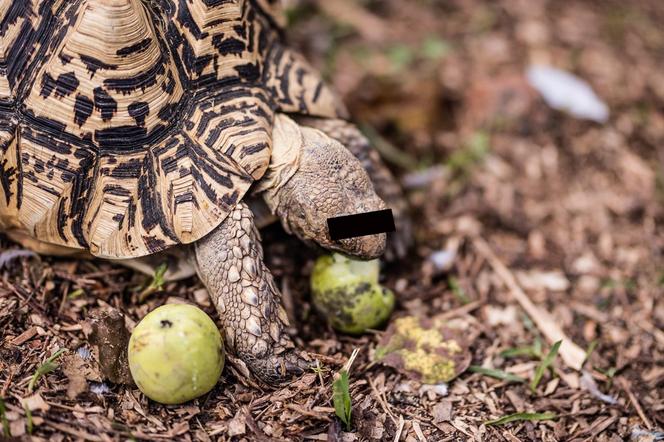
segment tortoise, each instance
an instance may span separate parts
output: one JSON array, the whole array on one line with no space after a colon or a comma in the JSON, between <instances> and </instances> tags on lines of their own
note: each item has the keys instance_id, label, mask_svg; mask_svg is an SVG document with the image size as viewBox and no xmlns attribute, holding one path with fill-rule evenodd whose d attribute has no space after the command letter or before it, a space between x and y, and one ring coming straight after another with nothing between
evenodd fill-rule
<instances>
[{"instance_id":1,"label":"tortoise","mask_svg":"<svg viewBox=\"0 0 664 442\"><path fill-rule=\"evenodd\" d=\"M399 231L388 243L393 256L403 255L409 239L403 198L392 175L356 127L347 121L347 111L316 70L284 41L282 10L274 0L0 0L0 230L13 240L39 253L111 259L148 273L167 255L180 257L169 273L172 279L198 273L219 313L226 347L245 371L272 385L302 372L309 362L284 330L288 323L273 276L265 266L258 227L276 215L286 230L307 242L363 259L379 257L387 247L385 233L334 241L327 231L326 218L393 207Z\"/></svg>"}]
</instances>

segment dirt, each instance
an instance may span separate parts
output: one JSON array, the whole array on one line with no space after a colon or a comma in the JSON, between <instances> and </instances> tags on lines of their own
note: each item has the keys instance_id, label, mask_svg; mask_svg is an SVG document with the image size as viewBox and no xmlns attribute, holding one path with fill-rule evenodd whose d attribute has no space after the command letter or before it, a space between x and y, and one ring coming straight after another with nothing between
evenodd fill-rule
<instances>
[{"instance_id":1,"label":"dirt","mask_svg":"<svg viewBox=\"0 0 664 442\"><path fill-rule=\"evenodd\" d=\"M664 424L664 102L664 5L658 0L619 1L469 0L337 0L333 2L289 1L289 37L341 92L354 118L404 185L415 222L415 245L407 258L382 265L382 282L398 296L392 320L406 316L464 321L473 339L470 368L448 383L424 385L406 373L371 361L383 333L380 329L357 338L335 333L310 305L308 277L318 251L309 249L275 225L263 232L267 262L282 290L297 344L317 356L321 367L279 390L262 389L227 365L218 385L208 394L182 406L163 406L147 400L136 388L102 381L82 360L88 345L86 319L113 306L124 314L129 328L157 305L184 300L195 303L217 319L195 278L167 285L138 301L151 279L107 262L20 256L0 269L0 390L6 410L0 413L4 434L41 440L359 440L634 441L662 440ZM606 123L590 122L550 108L529 85L525 73L530 64L549 64L586 80L611 111ZM333 377L357 347L359 354L350 371L351 431L336 418L331 398ZM544 362L555 341L551 326L563 334L564 344L548 364ZM582 370L562 354L572 346L582 353ZM69 349L44 371L43 363L61 348ZM19 249L2 237L1 250ZM527 314L521 294L535 306ZM513 422L495 421L517 413Z\"/></svg>"}]
</instances>

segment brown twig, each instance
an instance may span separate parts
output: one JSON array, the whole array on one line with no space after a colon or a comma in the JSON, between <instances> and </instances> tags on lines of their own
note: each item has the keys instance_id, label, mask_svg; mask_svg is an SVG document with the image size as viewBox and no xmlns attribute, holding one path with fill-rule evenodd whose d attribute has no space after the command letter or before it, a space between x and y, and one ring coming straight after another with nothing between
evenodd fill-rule
<instances>
[{"instance_id":1,"label":"brown twig","mask_svg":"<svg viewBox=\"0 0 664 442\"><path fill-rule=\"evenodd\" d=\"M617 379L618 383L628 396L637 413L641 419L648 430L652 430L652 425L651 423L645 414L638 400L634 394L631 389L628 381L624 378L621 377Z\"/></svg>"},{"instance_id":2,"label":"brown twig","mask_svg":"<svg viewBox=\"0 0 664 442\"><path fill-rule=\"evenodd\" d=\"M562 340L562 344L559 351L560 355L567 366L575 370L580 370L585 360L585 352L568 337L550 314L535 305L517 283L515 278L512 273L493 252L488 244L480 236L473 238L473 244L480 254L482 254L496 273L503 281L512 296L521 306L532 319L542 333L551 343Z\"/></svg>"},{"instance_id":3,"label":"brown twig","mask_svg":"<svg viewBox=\"0 0 664 442\"><path fill-rule=\"evenodd\" d=\"M395 425L397 425L397 420L395 416L390 409L388 404L377 389L372 379L369 376L368 380L372 391L376 397L380 405L383 410L392 420ZM401 420L404 418L400 416Z\"/></svg>"},{"instance_id":4,"label":"brown twig","mask_svg":"<svg viewBox=\"0 0 664 442\"><path fill-rule=\"evenodd\" d=\"M316 412L312 410L308 410L301 406L294 404L286 403L285 407L302 415L308 416L318 420L326 421L327 422L331 422L330 417Z\"/></svg>"}]
</instances>

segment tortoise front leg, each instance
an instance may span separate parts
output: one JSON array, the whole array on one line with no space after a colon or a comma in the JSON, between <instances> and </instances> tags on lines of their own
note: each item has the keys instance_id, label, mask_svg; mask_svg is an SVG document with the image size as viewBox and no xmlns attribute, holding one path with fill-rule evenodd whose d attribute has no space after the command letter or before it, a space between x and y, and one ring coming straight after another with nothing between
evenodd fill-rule
<instances>
[{"instance_id":1,"label":"tortoise front leg","mask_svg":"<svg viewBox=\"0 0 664 442\"><path fill-rule=\"evenodd\" d=\"M198 274L208 291L219 313L223 327L222 332L227 350L239 358L258 378L269 384L277 384L293 375L300 374L307 365L298 355L293 342L284 330L288 325L288 318L281 304L281 295L274 282L273 277L263 261L263 253L258 232L251 211L246 204L240 202L223 223L195 245L195 254Z\"/></svg>"}]
</instances>

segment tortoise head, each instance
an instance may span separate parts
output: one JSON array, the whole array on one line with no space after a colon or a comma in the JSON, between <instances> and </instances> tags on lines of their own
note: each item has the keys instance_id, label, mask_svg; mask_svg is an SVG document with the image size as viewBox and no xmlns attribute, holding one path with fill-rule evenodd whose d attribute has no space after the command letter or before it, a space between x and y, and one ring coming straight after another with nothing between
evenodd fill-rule
<instances>
[{"instance_id":1,"label":"tortoise head","mask_svg":"<svg viewBox=\"0 0 664 442\"><path fill-rule=\"evenodd\" d=\"M375 259L384 252L386 243L385 233L335 240L331 238L327 222L328 218L386 209L386 203L375 193L373 185L358 159L340 143L316 129L301 127L286 117L276 122L273 140L274 145L270 168L265 177L273 187L265 195L267 204L279 217L285 229L306 242L313 242L325 248L362 259ZM292 167L281 168L281 173L274 172L287 163ZM284 145L291 146L284 150Z\"/></svg>"}]
</instances>

